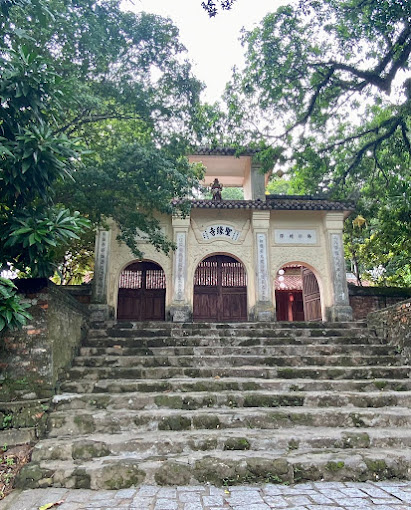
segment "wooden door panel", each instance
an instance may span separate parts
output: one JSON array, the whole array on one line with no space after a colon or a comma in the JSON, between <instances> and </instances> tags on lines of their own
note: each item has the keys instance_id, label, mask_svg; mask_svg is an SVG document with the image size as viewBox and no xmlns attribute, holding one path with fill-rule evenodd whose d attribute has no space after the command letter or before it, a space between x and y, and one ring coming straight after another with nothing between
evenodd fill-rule
<instances>
[{"instance_id":1,"label":"wooden door panel","mask_svg":"<svg viewBox=\"0 0 411 510\"><path fill-rule=\"evenodd\" d=\"M165 321L165 286L166 282L164 272L157 264L150 262L138 262L130 265L121 273L119 284L117 318L121 320L143 321L152 320Z\"/></svg>"},{"instance_id":2,"label":"wooden door panel","mask_svg":"<svg viewBox=\"0 0 411 510\"><path fill-rule=\"evenodd\" d=\"M216 292L198 292L194 294L193 307L193 316L195 320L218 321L218 305L219 297Z\"/></svg>"},{"instance_id":3,"label":"wooden door panel","mask_svg":"<svg viewBox=\"0 0 411 510\"><path fill-rule=\"evenodd\" d=\"M123 320L133 320L137 321L141 320L141 307L142 309L141 290L124 289L120 289L118 299L118 319Z\"/></svg>"},{"instance_id":4,"label":"wooden door panel","mask_svg":"<svg viewBox=\"0 0 411 510\"><path fill-rule=\"evenodd\" d=\"M247 320L247 297L246 293L242 292L235 293L223 294L222 299L222 313L221 320L228 321L243 321Z\"/></svg>"},{"instance_id":5,"label":"wooden door panel","mask_svg":"<svg viewBox=\"0 0 411 510\"><path fill-rule=\"evenodd\" d=\"M317 280L313 272L307 268L301 267L301 272L303 283L303 295L304 315L306 321L321 321L322 317L321 310L320 293Z\"/></svg>"},{"instance_id":6,"label":"wooden door panel","mask_svg":"<svg viewBox=\"0 0 411 510\"><path fill-rule=\"evenodd\" d=\"M142 319L147 321L152 320L165 320L165 295L164 291L145 291L144 296L144 310Z\"/></svg>"},{"instance_id":7,"label":"wooden door panel","mask_svg":"<svg viewBox=\"0 0 411 510\"><path fill-rule=\"evenodd\" d=\"M193 314L194 321L247 321L247 278L243 265L231 257L219 255L210 257L199 264L196 270L194 281Z\"/></svg>"}]
</instances>

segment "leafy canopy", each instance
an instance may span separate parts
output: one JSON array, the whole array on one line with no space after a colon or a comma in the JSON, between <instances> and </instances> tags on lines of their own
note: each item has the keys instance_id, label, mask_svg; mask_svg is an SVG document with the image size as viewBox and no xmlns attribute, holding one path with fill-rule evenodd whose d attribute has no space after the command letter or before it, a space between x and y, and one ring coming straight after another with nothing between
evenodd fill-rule
<instances>
[{"instance_id":1,"label":"leafy canopy","mask_svg":"<svg viewBox=\"0 0 411 510\"><path fill-rule=\"evenodd\" d=\"M201 4L204 10L208 13L209 17L214 17L218 14L218 10L219 6L222 10L229 10L235 2L237 0L220 0L216 2L212 0L206 0L208 1L203 1Z\"/></svg>"},{"instance_id":2,"label":"leafy canopy","mask_svg":"<svg viewBox=\"0 0 411 510\"><path fill-rule=\"evenodd\" d=\"M265 17L256 29L243 33L242 40L246 54L246 65L242 71L236 69L225 93L231 131L236 131L238 144L266 147L259 155L267 168L272 160L291 177L289 191L314 193L319 190L331 192L337 198L355 198L358 202L358 212L367 219L367 229L363 230L361 257L364 267L370 269L377 263L393 275L401 268L401 252L410 254L409 240L411 132L411 81L409 74L411 47L411 3L406 0L302 0L281 8Z\"/></svg>"},{"instance_id":3,"label":"leafy canopy","mask_svg":"<svg viewBox=\"0 0 411 510\"><path fill-rule=\"evenodd\" d=\"M66 257L60 247L76 237L85 224L78 214L70 216L68 209L74 207L97 224L110 215L119 225L121 238L139 255L132 232L137 228L147 232L157 247L167 251L172 245L162 234L156 219L157 212L170 211L172 198L189 194L199 174L198 168L192 167L181 157L193 136L196 111L202 86L192 75L190 65L184 58L184 48L178 40L178 31L169 20L145 13L134 14L120 10L120 1L17 0L2 3L1 31L2 71L2 123L2 178L1 183L3 220L2 239L8 239L3 261L11 262L20 269L29 268L32 275L50 274L53 259ZM129 168L123 170L121 156L127 154ZM118 201L119 207L110 207ZM68 217L72 218L70 230Z\"/></svg>"}]
</instances>

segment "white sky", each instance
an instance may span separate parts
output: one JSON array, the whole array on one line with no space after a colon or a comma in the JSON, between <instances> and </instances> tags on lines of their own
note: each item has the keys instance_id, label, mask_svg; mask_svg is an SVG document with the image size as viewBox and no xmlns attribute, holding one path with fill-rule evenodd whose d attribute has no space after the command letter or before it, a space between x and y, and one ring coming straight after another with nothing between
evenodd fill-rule
<instances>
[{"instance_id":1,"label":"white sky","mask_svg":"<svg viewBox=\"0 0 411 510\"><path fill-rule=\"evenodd\" d=\"M251 29L256 24L269 12L275 11L279 5L289 3L284 0L238 0L230 11L220 11L216 17L210 19L205 11L201 6L201 0L126 0L123 7L133 11L145 11L171 18L180 31L180 40L187 47L189 59L193 62L194 74L208 86L203 97L207 102L213 102L219 99L223 92L226 82L231 78L231 70L234 65L242 66L243 58L243 49L239 41L241 27Z\"/></svg>"}]
</instances>

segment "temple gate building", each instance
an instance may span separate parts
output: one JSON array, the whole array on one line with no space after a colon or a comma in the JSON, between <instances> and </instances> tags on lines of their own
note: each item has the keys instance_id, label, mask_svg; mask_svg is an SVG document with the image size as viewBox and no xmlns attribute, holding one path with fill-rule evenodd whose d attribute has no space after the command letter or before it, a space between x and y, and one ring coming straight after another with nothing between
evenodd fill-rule
<instances>
[{"instance_id":1,"label":"temple gate building","mask_svg":"<svg viewBox=\"0 0 411 510\"><path fill-rule=\"evenodd\" d=\"M158 251L142 236L139 240L139 248L144 254L144 260L136 260L128 247L117 240L117 226L113 223L110 230L99 230L96 242L96 259L93 298L96 307L104 315L132 321L157 320L170 320L175 322L204 321L214 322L295 320L336 321L351 320L352 314L349 304L342 239L343 221L352 210L352 206L341 202L307 196L265 195L266 178L250 154L237 157L229 150L203 150L189 157L191 162L202 162L206 169L205 180L206 185L216 183L214 199L193 199L190 216L162 216L158 217L163 232L175 242L176 250L168 255ZM220 200L219 185L227 187L243 187L245 200Z\"/></svg>"}]
</instances>

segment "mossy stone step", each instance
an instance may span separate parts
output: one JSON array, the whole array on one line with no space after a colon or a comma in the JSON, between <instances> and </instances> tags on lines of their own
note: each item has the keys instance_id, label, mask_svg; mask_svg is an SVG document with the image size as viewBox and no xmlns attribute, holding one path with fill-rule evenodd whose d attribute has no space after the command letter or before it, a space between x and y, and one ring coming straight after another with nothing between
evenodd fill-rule
<instances>
[{"instance_id":1,"label":"mossy stone step","mask_svg":"<svg viewBox=\"0 0 411 510\"><path fill-rule=\"evenodd\" d=\"M214 430L161 431L140 433L129 431L117 434L96 434L79 436L75 438L65 437L46 439L36 445L32 454L32 461L39 462L45 460L86 460L114 455L127 455L132 454L142 460L155 455L166 456L201 451L208 451L212 453L227 451L247 451L262 452L269 451L281 454L297 451L302 454L309 450L339 449L407 448L411 446L411 431L406 429L378 428L365 430L356 428L325 428L295 427L294 429L278 430L273 434L271 430L257 430L245 428Z\"/></svg>"},{"instance_id":2,"label":"mossy stone step","mask_svg":"<svg viewBox=\"0 0 411 510\"><path fill-rule=\"evenodd\" d=\"M358 481L409 478L411 470L410 454L400 449L351 450L313 451L302 454L298 452L291 452L286 455L279 455L274 452L226 451L221 455L211 455L207 452L196 452L189 455L172 456L167 459L156 456L141 462L139 458L116 456L80 462L75 464L71 461L46 461L38 463L34 462L24 467L17 478L17 487L31 488L52 486L74 488L109 489L121 489L145 483L156 483L160 485L181 485L211 483L218 485L231 485L262 482L277 483L291 483L316 480L335 481Z\"/></svg>"},{"instance_id":3,"label":"mossy stone step","mask_svg":"<svg viewBox=\"0 0 411 510\"><path fill-rule=\"evenodd\" d=\"M183 367L193 368L200 367L233 367L250 366L285 367L334 366L338 367L369 366L392 366L401 364L401 358L393 356L369 356L344 355L340 354L324 356L325 355L309 356L296 355L282 356L255 355L245 354L240 355L188 356L121 356L108 355L102 356L79 356L74 359L74 366L93 367Z\"/></svg>"},{"instance_id":4,"label":"mossy stone step","mask_svg":"<svg viewBox=\"0 0 411 510\"><path fill-rule=\"evenodd\" d=\"M54 409L62 411L67 410L75 411L80 409L137 410L160 408L193 410L203 408L210 408L214 409L220 407L234 408L241 407L284 407L295 406L324 407L353 406L363 408L378 408L390 406L396 406L411 407L411 391L403 392L339 392L322 391L316 392L246 391L239 392L229 391L212 392L208 391L185 393L178 392L156 393L127 393L119 394L107 393L81 394L56 396L53 401Z\"/></svg>"},{"instance_id":5,"label":"mossy stone step","mask_svg":"<svg viewBox=\"0 0 411 510\"><path fill-rule=\"evenodd\" d=\"M304 379L276 379L227 378L199 378L195 379L181 378L162 380L145 379L145 381L125 379L80 380L63 382L60 388L61 392L74 393L107 393L118 394L132 392L148 393L155 392L170 392L177 391L181 393L192 392L235 391L280 391L289 392L320 391L341 392L354 391L362 393L378 390L383 394L388 391L402 392L411 390L411 379L387 379L353 380L320 379L316 380Z\"/></svg>"},{"instance_id":6,"label":"mossy stone step","mask_svg":"<svg viewBox=\"0 0 411 510\"><path fill-rule=\"evenodd\" d=\"M118 433L128 430L142 431L157 430L171 430L176 431L197 429L202 430L247 428L254 429L274 429L300 426L323 427L356 427L360 428L377 427L409 427L411 423L411 410L403 407L380 408L376 409L368 408L343 408L337 407L318 408L296 407L273 408L201 409L188 411L168 409L129 411L121 410L110 411L104 410L80 410L75 413L60 411L53 412L49 419L49 437L97 433Z\"/></svg>"},{"instance_id":7,"label":"mossy stone step","mask_svg":"<svg viewBox=\"0 0 411 510\"><path fill-rule=\"evenodd\" d=\"M170 346L154 347L150 348L146 347L125 347L118 345L110 347L82 347L79 355L83 357L94 356L188 356L222 356L245 355L259 356L263 355L276 356L312 356L347 355L360 357L361 356L393 356L399 354L394 347L386 345L352 344L308 344L300 345L291 344L278 346L266 345L234 346Z\"/></svg>"},{"instance_id":8,"label":"mossy stone step","mask_svg":"<svg viewBox=\"0 0 411 510\"><path fill-rule=\"evenodd\" d=\"M252 338L245 336L241 337L229 336L211 338L203 337L165 337L133 338L120 336L116 337L107 336L101 337L88 337L84 340L83 345L89 347L119 347L143 348L172 347L218 347L231 346L248 347L252 346L307 345L355 345L359 344L380 345L376 338L369 338L365 333L358 336L323 336L319 337L301 336L295 337L279 336L272 338L268 338L256 336Z\"/></svg>"},{"instance_id":9,"label":"mossy stone step","mask_svg":"<svg viewBox=\"0 0 411 510\"><path fill-rule=\"evenodd\" d=\"M410 366L395 366L387 367L383 366L343 367L321 367L317 366L307 367L287 367L268 368L264 366L218 367L160 367L73 367L69 372L69 378L73 380L86 378L95 380L108 379L168 379L176 377L204 378L227 377L247 377L269 379L275 378L294 379L299 378L322 379L381 379L408 378L411 371Z\"/></svg>"}]
</instances>

